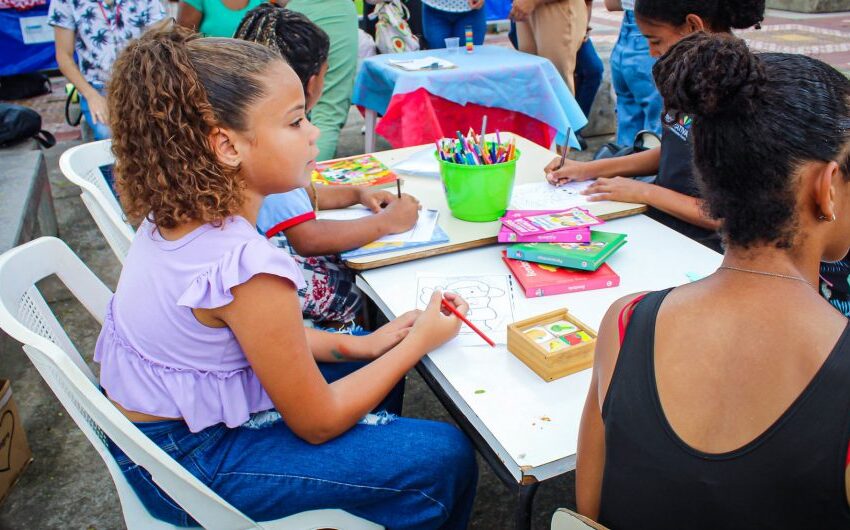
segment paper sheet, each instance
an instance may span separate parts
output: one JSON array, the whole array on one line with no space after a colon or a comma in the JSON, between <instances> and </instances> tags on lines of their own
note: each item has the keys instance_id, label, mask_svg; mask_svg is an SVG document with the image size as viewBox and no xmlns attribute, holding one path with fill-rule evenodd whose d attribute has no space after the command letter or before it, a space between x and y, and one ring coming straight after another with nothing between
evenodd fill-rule
<instances>
[{"instance_id":1,"label":"paper sheet","mask_svg":"<svg viewBox=\"0 0 850 530\"><path fill-rule=\"evenodd\" d=\"M375 241L382 242L398 243L419 242L426 242L431 240L438 220L439 212L436 210L421 210L416 224L412 229L402 233L396 234L390 234ZM367 208L347 208L345 209L319 211L317 215L318 219L337 220L353 220L367 217L374 214Z\"/></svg>"},{"instance_id":2,"label":"paper sheet","mask_svg":"<svg viewBox=\"0 0 850 530\"><path fill-rule=\"evenodd\" d=\"M470 308L467 318L486 335L497 344L507 344L507 326L514 321L513 310L513 291L512 276L506 275L461 276L454 277L421 274L417 276L416 305L417 309L425 309L433 291L437 289L458 294L468 302ZM465 346L487 345L470 327L463 325L456 340Z\"/></svg>"},{"instance_id":3,"label":"paper sheet","mask_svg":"<svg viewBox=\"0 0 850 530\"><path fill-rule=\"evenodd\" d=\"M406 159L390 167L394 172L408 175L425 177L440 178L440 169L439 164L435 157L435 148L427 148L412 155Z\"/></svg>"},{"instance_id":4,"label":"paper sheet","mask_svg":"<svg viewBox=\"0 0 850 530\"><path fill-rule=\"evenodd\" d=\"M432 56L427 56L423 58L406 60L389 60L388 63L393 66L409 71L422 71L446 69L456 68L455 64L447 60Z\"/></svg>"},{"instance_id":5,"label":"paper sheet","mask_svg":"<svg viewBox=\"0 0 850 530\"><path fill-rule=\"evenodd\" d=\"M572 182L556 187L544 181L519 185L514 188L509 208L513 210L548 210L565 209L577 206L585 206L589 204L587 196L581 195L581 192L591 185L594 181Z\"/></svg>"}]
</instances>

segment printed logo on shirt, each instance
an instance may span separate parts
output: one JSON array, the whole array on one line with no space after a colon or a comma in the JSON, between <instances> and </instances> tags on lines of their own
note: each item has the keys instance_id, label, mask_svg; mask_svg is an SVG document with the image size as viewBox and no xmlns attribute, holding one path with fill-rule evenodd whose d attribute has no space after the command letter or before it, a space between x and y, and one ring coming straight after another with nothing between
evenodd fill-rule
<instances>
[{"instance_id":1,"label":"printed logo on shirt","mask_svg":"<svg viewBox=\"0 0 850 530\"><path fill-rule=\"evenodd\" d=\"M666 113L663 121L665 126L683 140L688 141L689 133L692 123L692 117L683 114L677 121L671 114Z\"/></svg>"}]
</instances>

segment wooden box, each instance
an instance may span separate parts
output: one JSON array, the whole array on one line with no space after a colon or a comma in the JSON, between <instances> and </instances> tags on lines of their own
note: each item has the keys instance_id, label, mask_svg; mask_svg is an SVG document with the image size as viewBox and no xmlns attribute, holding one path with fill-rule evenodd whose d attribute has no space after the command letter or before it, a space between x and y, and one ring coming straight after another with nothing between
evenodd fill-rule
<instances>
[{"instance_id":1,"label":"wooden box","mask_svg":"<svg viewBox=\"0 0 850 530\"><path fill-rule=\"evenodd\" d=\"M507 349L547 382L588 368L592 366L597 336L596 332L570 314L568 310L561 309L508 325Z\"/></svg>"}]
</instances>

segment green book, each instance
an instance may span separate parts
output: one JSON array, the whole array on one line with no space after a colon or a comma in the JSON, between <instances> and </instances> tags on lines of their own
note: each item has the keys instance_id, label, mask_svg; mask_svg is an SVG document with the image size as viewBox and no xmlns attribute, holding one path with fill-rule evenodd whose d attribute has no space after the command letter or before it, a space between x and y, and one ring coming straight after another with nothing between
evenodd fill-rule
<instances>
[{"instance_id":1,"label":"green book","mask_svg":"<svg viewBox=\"0 0 850 530\"><path fill-rule=\"evenodd\" d=\"M626 234L597 231L591 231L591 244L571 243L527 243L510 245L507 250L507 256L510 258L581 270L595 271L616 251L626 243Z\"/></svg>"}]
</instances>

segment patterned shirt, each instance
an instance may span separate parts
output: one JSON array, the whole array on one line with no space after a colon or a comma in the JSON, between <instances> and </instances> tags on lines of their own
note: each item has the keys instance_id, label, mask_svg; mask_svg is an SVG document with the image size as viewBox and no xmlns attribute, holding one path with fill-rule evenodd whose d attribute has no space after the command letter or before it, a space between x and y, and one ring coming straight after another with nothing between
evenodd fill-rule
<instances>
[{"instance_id":1,"label":"patterned shirt","mask_svg":"<svg viewBox=\"0 0 850 530\"><path fill-rule=\"evenodd\" d=\"M75 31L75 49L80 70L85 79L94 86L102 86L107 83L112 66L119 52L130 41L140 36L146 28L165 17L165 11L160 0L51 0L48 18L50 25Z\"/></svg>"},{"instance_id":2,"label":"patterned shirt","mask_svg":"<svg viewBox=\"0 0 850 530\"><path fill-rule=\"evenodd\" d=\"M471 10L467 0L422 0L422 3L434 9L449 12L466 12Z\"/></svg>"}]
</instances>

